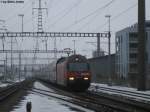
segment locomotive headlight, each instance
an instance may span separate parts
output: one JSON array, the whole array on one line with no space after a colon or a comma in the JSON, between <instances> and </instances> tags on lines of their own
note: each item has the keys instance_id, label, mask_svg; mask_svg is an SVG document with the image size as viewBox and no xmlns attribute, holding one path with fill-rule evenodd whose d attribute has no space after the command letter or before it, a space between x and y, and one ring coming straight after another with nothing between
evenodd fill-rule
<instances>
[{"instance_id":1,"label":"locomotive headlight","mask_svg":"<svg viewBox=\"0 0 150 112\"><path fill-rule=\"evenodd\" d=\"M89 78L88 77L84 77L84 80L88 80Z\"/></svg>"},{"instance_id":2,"label":"locomotive headlight","mask_svg":"<svg viewBox=\"0 0 150 112\"><path fill-rule=\"evenodd\" d=\"M69 80L74 80L74 77L69 77Z\"/></svg>"}]
</instances>

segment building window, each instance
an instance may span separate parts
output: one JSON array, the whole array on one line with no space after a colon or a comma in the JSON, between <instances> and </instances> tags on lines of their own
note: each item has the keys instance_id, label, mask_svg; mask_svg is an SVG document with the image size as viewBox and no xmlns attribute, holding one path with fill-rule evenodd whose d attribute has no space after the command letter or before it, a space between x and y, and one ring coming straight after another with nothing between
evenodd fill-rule
<instances>
[{"instance_id":1,"label":"building window","mask_svg":"<svg viewBox=\"0 0 150 112\"><path fill-rule=\"evenodd\" d=\"M146 27L150 27L150 23L146 23Z\"/></svg>"},{"instance_id":2,"label":"building window","mask_svg":"<svg viewBox=\"0 0 150 112\"><path fill-rule=\"evenodd\" d=\"M133 59L137 58L137 54L135 53L131 53L130 55L129 53L129 58L135 58Z\"/></svg>"},{"instance_id":3,"label":"building window","mask_svg":"<svg viewBox=\"0 0 150 112\"><path fill-rule=\"evenodd\" d=\"M138 41L138 33L134 32L130 33L129 34L129 41Z\"/></svg>"},{"instance_id":4,"label":"building window","mask_svg":"<svg viewBox=\"0 0 150 112\"><path fill-rule=\"evenodd\" d=\"M129 67L130 72L135 73L137 72L137 64L130 64L130 69Z\"/></svg>"},{"instance_id":5,"label":"building window","mask_svg":"<svg viewBox=\"0 0 150 112\"><path fill-rule=\"evenodd\" d=\"M130 43L129 46L131 48L138 48L138 44L136 43Z\"/></svg>"},{"instance_id":6,"label":"building window","mask_svg":"<svg viewBox=\"0 0 150 112\"><path fill-rule=\"evenodd\" d=\"M138 37L138 33L136 32L131 32L130 34L129 32L129 37L133 38L137 38Z\"/></svg>"}]
</instances>

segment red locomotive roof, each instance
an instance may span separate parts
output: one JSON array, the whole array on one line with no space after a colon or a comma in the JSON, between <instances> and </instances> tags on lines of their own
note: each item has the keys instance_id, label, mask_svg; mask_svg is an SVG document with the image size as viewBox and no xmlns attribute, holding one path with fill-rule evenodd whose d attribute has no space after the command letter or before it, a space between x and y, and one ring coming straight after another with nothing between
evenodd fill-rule
<instances>
[{"instance_id":1,"label":"red locomotive roof","mask_svg":"<svg viewBox=\"0 0 150 112\"><path fill-rule=\"evenodd\" d=\"M58 58L57 64L60 63L61 63L65 61L67 61L67 63L72 62L87 62L87 60L85 56L79 55L72 55L68 57L63 57L59 59Z\"/></svg>"}]
</instances>

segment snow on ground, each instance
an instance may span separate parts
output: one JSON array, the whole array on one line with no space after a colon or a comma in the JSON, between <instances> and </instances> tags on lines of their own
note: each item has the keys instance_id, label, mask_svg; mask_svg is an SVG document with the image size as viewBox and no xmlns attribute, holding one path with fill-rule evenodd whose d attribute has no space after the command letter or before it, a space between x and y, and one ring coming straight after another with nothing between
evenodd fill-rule
<instances>
[{"instance_id":1,"label":"snow on ground","mask_svg":"<svg viewBox=\"0 0 150 112\"><path fill-rule=\"evenodd\" d=\"M32 112L94 112L92 111L79 106L77 106L73 104L59 100L52 97L50 97L38 94L39 93L33 93L31 92L26 96L25 97L21 102L20 100L20 103L16 106L15 107L12 111L9 112L26 112L26 103L28 102L32 102ZM41 89L41 88L46 90L49 91L52 89L46 87L40 83L39 82L35 82L34 87L37 88Z\"/></svg>"},{"instance_id":2,"label":"snow on ground","mask_svg":"<svg viewBox=\"0 0 150 112\"><path fill-rule=\"evenodd\" d=\"M13 82L15 83L24 81L25 79L23 77L22 79L18 80L20 79L15 79Z\"/></svg>"},{"instance_id":3,"label":"snow on ground","mask_svg":"<svg viewBox=\"0 0 150 112\"><path fill-rule=\"evenodd\" d=\"M16 79L14 80L12 80L0 81L0 88L3 88L8 86L9 85L20 82L24 81L26 79L19 79L21 80Z\"/></svg>"},{"instance_id":4,"label":"snow on ground","mask_svg":"<svg viewBox=\"0 0 150 112\"><path fill-rule=\"evenodd\" d=\"M10 84L8 83L4 83L0 82L0 88L6 87Z\"/></svg>"},{"instance_id":5,"label":"snow on ground","mask_svg":"<svg viewBox=\"0 0 150 112\"><path fill-rule=\"evenodd\" d=\"M30 95L26 96L25 100L22 101L18 108L17 108L10 112L26 112L26 103L29 101L33 102L32 103L32 112L73 112L75 111L70 111L70 110L69 108L62 105L58 102L50 98L48 98L41 96L33 94L28 94Z\"/></svg>"},{"instance_id":6,"label":"snow on ground","mask_svg":"<svg viewBox=\"0 0 150 112\"><path fill-rule=\"evenodd\" d=\"M150 91L137 91L137 89L128 87L118 86L110 86L106 84L92 83L91 86L92 86L96 87L94 86L103 87L115 89L128 91L140 93L149 94L150 96Z\"/></svg>"},{"instance_id":7,"label":"snow on ground","mask_svg":"<svg viewBox=\"0 0 150 112\"><path fill-rule=\"evenodd\" d=\"M40 89L53 92L55 91L43 85L39 82L35 82L34 84L34 88Z\"/></svg>"},{"instance_id":8,"label":"snow on ground","mask_svg":"<svg viewBox=\"0 0 150 112\"><path fill-rule=\"evenodd\" d=\"M150 99L142 98L137 96L125 95L120 93L112 92L107 91L99 89L102 87L109 88L110 88L114 89L127 91L130 92L142 93L143 95L143 93L146 94L150 95L150 91L137 91L137 89L133 88L118 86L110 86L106 84L92 83L91 84L91 85L89 89L91 91L95 92L99 92L106 93L112 95L116 95L120 96L127 97L131 98L137 101L141 101L148 102L146 101L150 102Z\"/></svg>"}]
</instances>

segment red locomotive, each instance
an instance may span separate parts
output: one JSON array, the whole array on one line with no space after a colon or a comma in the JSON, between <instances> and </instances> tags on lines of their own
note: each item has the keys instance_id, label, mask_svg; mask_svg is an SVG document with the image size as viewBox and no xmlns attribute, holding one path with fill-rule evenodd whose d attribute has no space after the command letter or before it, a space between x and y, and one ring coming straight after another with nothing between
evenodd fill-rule
<instances>
[{"instance_id":1,"label":"red locomotive","mask_svg":"<svg viewBox=\"0 0 150 112\"><path fill-rule=\"evenodd\" d=\"M64 58L60 58L56 63L56 83L59 85L61 85L71 89L72 90L76 90L83 91L87 89L90 85L91 76L89 63L88 63L87 59L83 56L79 55L74 55Z\"/></svg>"}]
</instances>

